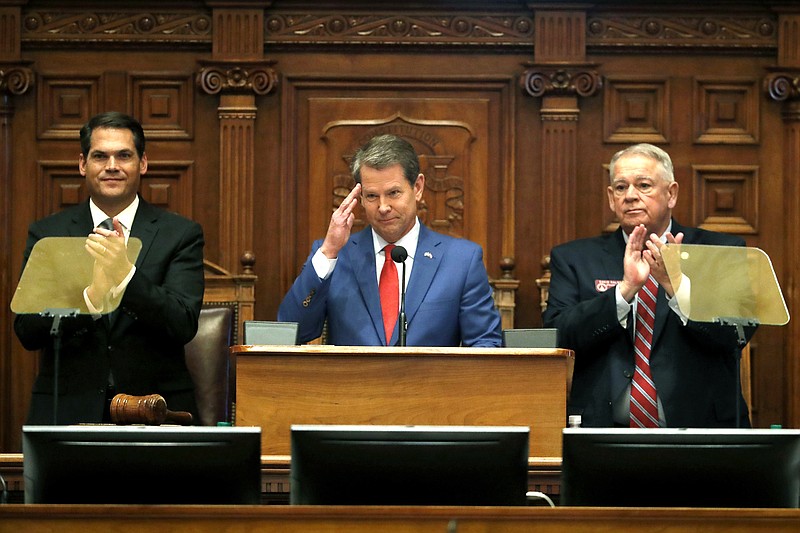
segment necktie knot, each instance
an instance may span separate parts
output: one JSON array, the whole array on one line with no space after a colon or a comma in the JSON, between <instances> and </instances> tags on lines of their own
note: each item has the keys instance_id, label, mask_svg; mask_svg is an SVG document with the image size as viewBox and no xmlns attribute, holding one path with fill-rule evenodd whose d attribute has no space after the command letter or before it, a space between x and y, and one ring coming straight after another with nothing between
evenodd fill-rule
<instances>
[{"instance_id":1,"label":"necktie knot","mask_svg":"<svg viewBox=\"0 0 800 533\"><path fill-rule=\"evenodd\" d=\"M111 231L113 231L114 230L113 219L109 217L102 221L97 227Z\"/></svg>"}]
</instances>

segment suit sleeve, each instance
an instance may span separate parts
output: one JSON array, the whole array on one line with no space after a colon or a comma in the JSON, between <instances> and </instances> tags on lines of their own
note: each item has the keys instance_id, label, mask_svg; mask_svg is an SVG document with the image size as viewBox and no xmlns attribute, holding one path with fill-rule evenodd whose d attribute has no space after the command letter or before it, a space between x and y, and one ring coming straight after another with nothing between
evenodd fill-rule
<instances>
[{"instance_id":1,"label":"suit sleeve","mask_svg":"<svg viewBox=\"0 0 800 533\"><path fill-rule=\"evenodd\" d=\"M489 347L501 347L502 340L500 315L495 306L491 287L488 281L488 276L483 261L483 255L480 247L476 245L476 251L471 255L468 265L468 272L461 300L460 319L460 326L463 346Z\"/></svg>"},{"instance_id":2,"label":"suit sleeve","mask_svg":"<svg viewBox=\"0 0 800 533\"><path fill-rule=\"evenodd\" d=\"M317 275L311 261L316 251L321 245L322 241L316 241L312 247L311 252L289 291L284 297L278 309L278 321L298 322L298 342L305 343L321 336L327 313L327 296L332 276L322 281Z\"/></svg>"},{"instance_id":3,"label":"suit sleeve","mask_svg":"<svg viewBox=\"0 0 800 533\"><path fill-rule=\"evenodd\" d=\"M599 346L615 340L626 331L621 325L617 317L615 294L613 287L603 292L597 292L592 279L568 258L574 255L557 246L551 253L551 280L546 310L543 314L543 326L558 328L559 346L581 352L591 352Z\"/></svg>"},{"instance_id":4,"label":"suit sleeve","mask_svg":"<svg viewBox=\"0 0 800 533\"><path fill-rule=\"evenodd\" d=\"M185 344L193 339L197 331L199 316L204 290L203 255L204 239L202 229L198 223L186 221L171 252L156 269L151 271L145 266L138 268L126 289L120 305L121 310L133 316L140 325L146 327L150 332L163 335L178 344ZM152 246L160 246L157 240Z\"/></svg>"}]
</instances>

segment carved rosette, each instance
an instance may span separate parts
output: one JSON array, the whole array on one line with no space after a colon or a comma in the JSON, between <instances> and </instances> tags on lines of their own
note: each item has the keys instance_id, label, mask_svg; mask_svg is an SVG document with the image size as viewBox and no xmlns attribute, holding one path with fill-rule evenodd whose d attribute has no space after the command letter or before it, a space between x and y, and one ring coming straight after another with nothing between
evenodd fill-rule
<instances>
[{"instance_id":1,"label":"carved rosette","mask_svg":"<svg viewBox=\"0 0 800 533\"><path fill-rule=\"evenodd\" d=\"M204 92L210 95L215 95L221 93L253 93L260 96L271 93L278 84L278 78L274 69L270 65L274 62L237 62L235 63L216 63L203 66L197 74L196 83Z\"/></svg>"},{"instance_id":2,"label":"carved rosette","mask_svg":"<svg viewBox=\"0 0 800 533\"><path fill-rule=\"evenodd\" d=\"M0 93L7 93L17 96L25 94L33 85L34 81L34 74L31 68L15 65L0 65Z\"/></svg>"},{"instance_id":3,"label":"carved rosette","mask_svg":"<svg viewBox=\"0 0 800 533\"><path fill-rule=\"evenodd\" d=\"M555 95L564 96L578 96L585 97L594 96L602 87L602 78L592 67L596 65L533 65L525 71L520 79L520 83L524 92L533 97L539 97Z\"/></svg>"},{"instance_id":4,"label":"carved rosette","mask_svg":"<svg viewBox=\"0 0 800 533\"><path fill-rule=\"evenodd\" d=\"M770 73L765 79L765 90L771 99L780 102L800 99L800 69L781 69Z\"/></svg>"}]
</instances>

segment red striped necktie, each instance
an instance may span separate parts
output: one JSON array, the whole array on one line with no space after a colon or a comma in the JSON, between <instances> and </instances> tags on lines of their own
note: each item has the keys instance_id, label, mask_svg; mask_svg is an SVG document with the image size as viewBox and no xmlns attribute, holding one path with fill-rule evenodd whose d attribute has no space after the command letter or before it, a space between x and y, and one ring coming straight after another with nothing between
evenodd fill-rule
<instances>
[{"instance_id":1,"label":"red striped necktie","mask_svg":"<svg viewBox=\"0 0 800 533\"><path fill-rule=\"evenodd\" d=\"M658 285L651 275L637 295L637 305L634 346L635 358L635 370L631 388L630 415L630 428L654 428L659 427L659 420L656 388L652 378L649 361L651 352Z\"/></svg>"}]
</instances>

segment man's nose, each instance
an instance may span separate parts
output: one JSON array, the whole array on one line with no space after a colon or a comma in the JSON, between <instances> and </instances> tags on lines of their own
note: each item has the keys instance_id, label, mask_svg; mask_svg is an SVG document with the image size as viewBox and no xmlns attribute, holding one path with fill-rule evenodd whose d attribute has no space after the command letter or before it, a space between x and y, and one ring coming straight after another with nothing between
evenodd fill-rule
<instances>
[{"instance_id":1,"label":"man's nose","mask_svg":"<svg viewBox=\"0 0 800 533\"><path fill-rule=\"evenodd\" d=\"M117 169L117 163L116 158L112 155L111 157L110 155L106 164L106 169L108 169L112 170Z\"/></svg>"}]
</instances>

